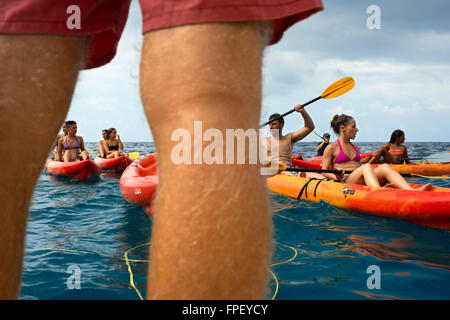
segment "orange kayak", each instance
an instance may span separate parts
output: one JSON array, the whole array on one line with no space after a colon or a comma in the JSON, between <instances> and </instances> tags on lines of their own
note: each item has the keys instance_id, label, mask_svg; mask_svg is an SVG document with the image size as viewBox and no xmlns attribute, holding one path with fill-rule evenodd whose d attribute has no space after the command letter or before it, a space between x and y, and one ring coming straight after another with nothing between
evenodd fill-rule
<instances>
[{"instance_id":1,"label":"orange kayak","mask_svg":"<svg viewBox=\"0 0 450 320\"><path fill-rule=\"evenodd\" d=\"M126 169L133 161L134 160L126 156L121 156L119 157L110 159L106 159L98 157L94 161L99 165L101 169L108 170L115 170L122 171Z\"/></svg>"},{"instance_id":2,"label":"orange kayak","mask_svg":"<svg viewBox=\"0 0 450 320\"><path fill-rule=\"evenodd\" d=\"M428 176L436 176L441 175L450 174L450 162L416 162L409 164L389 164L393 169L402 174L412 174ZM311 161L301 160L300 156L292 156L292 167L296 166L300 168L321 169L321 157L314 157ZM376 167L381 164L372 164L373 167Z\"/></svg>"},{"instance_id":3,"label":"orange kayak","mask_svg":"<svg viewBox=\"0 0 450 320\"><path fill-rule=\"evenodd\" d=\"M49 159L45 166L47 172L56 176L65 177L84 181L89 179L93 177L99 176L101 172L101 168L93 161L89 160L70 162L66 162L56 161Z\"/></svg>"},{"instance_id":4,"label":"orange kayak","mask_svg":"<svg viewBox=\"0 0 450 320\"><path fill-rule=\"evenodd\" d=\"M133 204L140 205L148 215L153 216L152 203L156 194L156 190L158 182L157 169L156 153L152 154L149 154L136 160L126 168L121 177L119 182L121 194L125 200Z\"/></svg>"},{"instance_id":5,"label":"orange kayak","mask_svg":"<svg viewBox=\"0 0 450 320\"><path fill-rule=\"evenodd\" d=\"M431 191L415 191L376 187L343 183L282 175L275 175L267 179L268 186L274 192L301 200L313 202L325 201L334 206L371 215L402 220L410 223L450 230L450 188L433 187ZM421 185L410 184L415 189Z\"/></svg>"}]
</instances>

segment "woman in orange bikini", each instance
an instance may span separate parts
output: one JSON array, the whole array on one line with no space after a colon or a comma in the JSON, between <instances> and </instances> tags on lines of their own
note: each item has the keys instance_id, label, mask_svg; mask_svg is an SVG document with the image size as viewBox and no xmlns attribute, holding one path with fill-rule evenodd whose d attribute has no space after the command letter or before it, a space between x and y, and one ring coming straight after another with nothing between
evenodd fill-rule
<instances>
[{"instance_id":1,"label":"woman in orange bikini","mask_svg":"<svg viewBox=\"0 0 450 320\"><path fill-rule=\"evenodd\" d=\"M381 163L380 159L382 155L385 164L386 163L400 164L404 162L409 163L408 156L407 147L403 145L405 138L405 133L401 130L394 130L391 135L391 138L389 142L385 144L376 151L374 152L373 156L368 163Z\"/></svg>"},{"instance_id":2,"label":"woman in orange bikini","mask_svg":"<svg viewBox=\"0 0 450 320\"><path fill-rule=\"evenodd\" d=\"M417 189L413 189L398 172L393 169L387 164L383 164L374 168L369 163L361 164L361 159L358 146L354 145L349 141L355 138L358 131L355 120L350 116L342 114L343 115L335 115L331 123L331 127L338 136L337 141L332 143L326 148L323 156L322 165L322 169L338 169L340 174L323 173L322 175L334 181L341 181L346 183L366 185L373 187L379 187L387 181L391 187L406 190L410 190L429 191L432 187L431 183ZM352 174L344 174L344 170L351 170Z\"/></svg>"}]
</instances>

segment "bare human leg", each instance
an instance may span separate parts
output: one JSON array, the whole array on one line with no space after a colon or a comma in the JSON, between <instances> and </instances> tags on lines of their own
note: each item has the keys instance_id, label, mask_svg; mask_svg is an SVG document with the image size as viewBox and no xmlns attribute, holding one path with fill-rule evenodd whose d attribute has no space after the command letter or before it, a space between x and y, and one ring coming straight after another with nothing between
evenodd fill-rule
<instances>
[{"instance_id":1,"label":"bare human leg","mask_svg":"<svg viewBox=\"0 0 450 320\"><path fill-rule=\"evenodd\" d=\"M175 129L182 128L187 129L193 137L193 124L197 119L202 121L203 130L214 128L220 130L225 138L225 129L257 129L260 116L262 53L268 39L269 23L257 22L226 23L191 25L154 31L145 34L141 65L141 94L146 114L150 124L158 155L158 169L159 181L153 230L147 299L263 299L267 288L271 253L272 226L265 180L260 174L258 165L236 165L207 164L175 165L171 159L171 150L177 143L170 140Z\"/></svg>"},{"instance_id":2,"label":"bare human leg","mask_svg":"<svg viewBox=\"0 0 450 320\"><path fill-rule=\"evenodd\" d=\"M103 146L101 142L98 142L98 146L99 152L101 158L105 158L105 151Z\"/></svg>"},{"instance_id":3,"label":"bare human leg","mask_svg":"<svg viewBox=\"0 0 450 320\"><path fill-rule=\"evenodd\" d=\"M26 225L29 206L36 181L43 168L44 163L68 110L83 56L86 37L26 35L0 35L0 115L0 144L4 150L12 153L15 157L0 157L0 166L5 169L0 171L0 202L2 206L0 213L1 220L0 229L0 299L17 299L20 283Z\"/></svg>"},{"instance_id":4,"label":"bare human leg","mask_svg":"<svg viewBox=\"0 0 450 320\"><path fill-rule=\"evenodd\" d=\"M85 150L83 150L80 154L80 159L83 160L89 160L89 155L87 151Z\"/></svg>"},{"instance_id":5,"label":"bare human leg","mask_svg":"<svg viewBox=\"0 0 450 320\"><path fill-rule=\"evenodd\" d=\"M390 182L393 186L399 189L408 190L428 191L432 189L432 184L427 184L417 189L412 188L400 174L396 171L386 164L382 164L374 169L375 170L375 174L380 178L384 178Z\"/></svg>"},{"instance_id":6,"label":"bare human leg","mask_svg":"<svg viewBox=\"0 0 450 320\"><path fill-rule=\"evenodd\" d=\"M380 179L382 178L377 177L373 168L368 164L364 164L359 167L352 172L345 180L346 183L359 184L365 185L373 187L380 187Z\"/></svg>"}]
</instances>

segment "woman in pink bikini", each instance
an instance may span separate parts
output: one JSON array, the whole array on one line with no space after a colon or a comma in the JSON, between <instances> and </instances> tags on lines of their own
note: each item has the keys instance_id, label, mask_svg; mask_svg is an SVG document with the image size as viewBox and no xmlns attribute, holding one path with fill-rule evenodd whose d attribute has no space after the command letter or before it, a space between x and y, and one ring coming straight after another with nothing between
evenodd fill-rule
<instances>
[{"instance_id":1,"label":"woman in pink bikini","mask_svg":"<svg viewBox=\"0 0 450 320\"><path fill-rule=\"evenodd\" d=\"M339 137L336 142L332 143L326 148L323 156L322 165L323 169L335 168L343 173L337 174L323 173L323 176L336 181L340 181L353 184L359 184L374 187L379 187L384 184L387 179L389 185L399 189L410 190L418 190L427 191L431 189L432 185L428 184L418 189L413 189L398 172L393 169L386 163L374 168L368 163L361 165L361 159L358 147L349 141L355 138L358 131L355 120L350 116L343 114L334 116L330 126ZM354 171L350 174L343 174L345 170Z\"/></svg>"},{"instance_id":2,"label":"woman in pink bikini","mask_svg":"<svg viewBox=\"0 0 450 320\"><path fill-rule=\"evenodd\" d=\"M80 160L88 160L89 156L85 148L83 138L80 136L76 136L77 130L77 125L75 121L67 121L66 124L67 131L67 135L59 139L58 143L58 147L57 154L54 160L60 161L59 157L62 153L62 161L67 162L71 162Z\"/></svg>"}]
</instances>

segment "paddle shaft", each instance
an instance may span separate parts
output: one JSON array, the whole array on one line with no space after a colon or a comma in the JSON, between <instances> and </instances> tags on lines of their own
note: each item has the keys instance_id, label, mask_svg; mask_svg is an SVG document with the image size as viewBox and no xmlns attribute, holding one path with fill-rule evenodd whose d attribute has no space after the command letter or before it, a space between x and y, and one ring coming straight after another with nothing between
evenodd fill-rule
<instances>
[{"instance_id":1,"label":"paddle shaft","mask_svg":"<svg viewBox=\"0 0 450 320\"><path fill-rule=\"evenodd\" d=\"M293 112L297 110L293 109L285 113L274 119L268 121L261 125L259 126L262 127L263 127L268 124L272 122L276 121ZM303 108L312 103L318 100L322 99L322 96L320 96L307 102L303 104L302 105Z\"/></svg>"},{"instance_id":2,"label":"paddle shaft","mask_svg":"<svg viewBox=\"0 0 450 320\"><path fill-rule=\"evenodd\" d=\"M402 161L407 160L419 160L426 159L422 157L418 157L416 158L400 158L398 159Z\"/></svg>"},{"instance_id":3,"label":"paddle shaft","mask_svg":"<svg viewBox=\"0 0 450 320\"><path fill-rule=\"evenodd\" d=\"M301 172L310 172L325 173L329 173L338 174L341 172L337 170L316 169L304 168L298 168L286 167L284 171ZM348 174L352 173L352 171L345 171L342 173Z\"/></svg>"},{"instance_id":4,"label":"paddle shaft","mask_svg":"<svg viewBox=\"0 0 450 320\"><path fill-rule=\"evenodd\" d=\"M314 133L324 141L326 141L324 137L321 136L313 130L313 134Z\"/></svg>"},{"instance_id":5,"label":"paddle shaft","mask_svg":"<svg viewBox=\"0 0 450 320\"><path fill-rule=\"evenodd\" d=\"M298 168L287 167L280 171L302 172L310 172L323 173L327 173L340 174L341 172L335 169L334 170L320 169L299 168ZM413 175L404 173L405 174L401 174L401 176L406 177L413 177ZM342 172L345 174L350 174L354 171L347 171L349 170Z\"/></svg>"}]
</instances>

